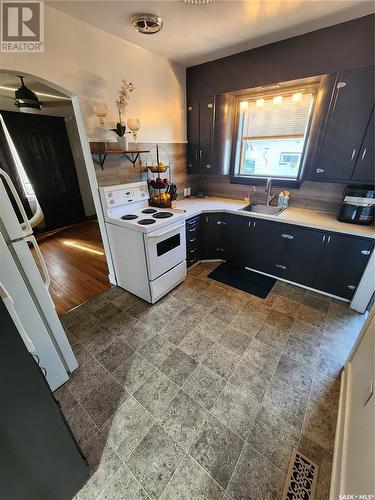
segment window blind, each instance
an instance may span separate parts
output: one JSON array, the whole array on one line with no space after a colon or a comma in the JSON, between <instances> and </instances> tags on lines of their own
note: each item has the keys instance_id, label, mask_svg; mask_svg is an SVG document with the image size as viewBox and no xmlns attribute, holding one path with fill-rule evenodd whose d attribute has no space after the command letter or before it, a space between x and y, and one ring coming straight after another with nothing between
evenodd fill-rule
<instances>
[{"instance_id":1,"label":"window blind","mask_svg":"<svg viewBox=\"0 0 375 500\"><path fill-rule=\"evenodd\" d=\"M304 136L313 100L313 93L308 93L302 95L302 101L294 102L291 95L287 96L283 96L283 102L279 105L275 105L272 99L264 99L264 106L256 106L256 101L249 101L248 110L244 112L243 133L243 138L250 138L290 136Z\"/></svg>"}]
</instances>

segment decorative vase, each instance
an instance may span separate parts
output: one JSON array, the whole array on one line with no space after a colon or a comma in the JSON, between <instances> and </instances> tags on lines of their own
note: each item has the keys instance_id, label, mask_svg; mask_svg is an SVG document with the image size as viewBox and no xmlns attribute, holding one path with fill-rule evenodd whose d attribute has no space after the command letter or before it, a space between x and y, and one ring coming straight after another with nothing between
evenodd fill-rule
<instances>
[{"instance_id":1,"label":"decorative vase","mask_svg":"<svg viewBox=\"0 0 375 500\"><path fill-rule=\"evenodd\" d=\"M119 146L120 149L126 151L128 148L128 139L126 135L122 136L118 136L117 139Z\"/></svg>"}]
</instances>

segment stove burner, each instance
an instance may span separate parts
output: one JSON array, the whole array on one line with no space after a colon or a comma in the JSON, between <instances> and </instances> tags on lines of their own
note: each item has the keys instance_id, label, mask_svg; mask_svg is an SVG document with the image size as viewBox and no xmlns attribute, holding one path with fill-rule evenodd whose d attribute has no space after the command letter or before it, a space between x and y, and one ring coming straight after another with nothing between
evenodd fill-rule
<instances>
[{"instance_id":1,"label":"stove burner","mask_svg":"<svg viewBox=\"0 0 375 500\"><path fill-rule=\"evenodd\" d=\"M157 212L158 211L152 208L147 208L149 209L142 210L142 213L147 214L153 214Z\"/></svg>"},{"instance_id":2,"label":"stove burner","mask_svg":"<svg viewBox=\"0 0 375 500\"><path fill-rule=\"evenodd\" d=\"M142 220L138 221L138 224L143 225L148 225L152 224L156 222L154 219L140 219Z\"/></svg>"},{"instance_id":3,"label":"stove burner","mask_svg":"<svg viewBox=\"0 0 375 500\"><path fill-rule=\"evenodd\" d=\"M155 214L154 213L153 218L158 219L168 218L173 216L173 213L169 212L159 212Z\"/></svg>"},{"instance_id":4,"label":"stove burner","mask_svg":"<svg viewBox=\"0 0 375 500\"><path fill-rule=\"evenodd\" d=\"M134 214L126 214L121 217L122 220L133 220L137 218L138 218L138 216Z\"/></svg>"}]
</instances>

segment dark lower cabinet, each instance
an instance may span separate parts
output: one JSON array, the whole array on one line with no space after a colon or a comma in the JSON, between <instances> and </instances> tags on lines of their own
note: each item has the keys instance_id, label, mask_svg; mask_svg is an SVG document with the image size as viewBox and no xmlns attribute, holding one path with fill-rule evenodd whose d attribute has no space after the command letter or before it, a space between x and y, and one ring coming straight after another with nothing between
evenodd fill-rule
<instances>
[{"instance_id":1,"label":"dark lower cabinet","mask_svg":"<svg viewBox=\"0 0 375 500\"><path fill-rule=\"evenodd\" d=\"M202 243L202 257L205 259L224 259L224 250L222 242L222 223L224 219L224 213L213 213L211 214L203 214L203 226L204 224Z\"/></svg>"},{"instance_id":2,"label":"dark lower cabinet","mask_svg":"<svg viewBox=\"0 0 375 500\"><path fill-rule=\"evenodd\" d=\"M312 230L295 226L287 225L281 236L287 239L287 249L284 263L285 269L282 277L288 280L308 286L312 286L321 256L323 251L325 239L325 232Z\"/></svg>"},{"instance_id":3,"label":"dark lower cabinet","mask_svg":"<svg viewBox=\"0 0 375 500\"><path fill-rule=\"evenodd\" d=\"M253 221L251 235L251 245L250 258L248 266L252 268L263 272L281 277L283 275L286 250L287 246L287 240L281 237L281 232L288 228L285 224L274 223L257 219Z\"/></svg>"},{"instance_id":4,"label":"dark lower cabinet","mask_svg":"<svg viewBox=\"0 0 375 500\"><path fill-rule=\"evenodd\" d=\"M313 285L314 288L348 299L352 298L360 279L373 247L373 241L367 239L334 234L327 234L323 253L318 267Z\"/></svg>"},{"instance_id":5,"label":"dark lower cabinet","mask_svg":"<svg viewBox=\"0 0 375 500\"><path fill-rule=\"evenodd\" d=\"M239 216L231 214L225 214L222 224L222 245L224 249L225 259L232 264L240 266L249 266L250 260L250 251L251 247L250 243L250 239L252 228L254 222L251 218L244 216Z\"/></svg>"},{"instance_id":6,"label":"dark lower cabinet","mask_svg":"<svg viewBox=\"0 0 375 500\"><path fill-rule=\"evenodd\" d=\"M231 214L214 213L202 215L202 245L199 251L202 259L223 259L237 266L246 267L345 298L351 299L359 282L374 245L373 240L359 237L327 232L288 224ZM188 260L190 246L188 241Z\"/></svg>"}]
</instances>

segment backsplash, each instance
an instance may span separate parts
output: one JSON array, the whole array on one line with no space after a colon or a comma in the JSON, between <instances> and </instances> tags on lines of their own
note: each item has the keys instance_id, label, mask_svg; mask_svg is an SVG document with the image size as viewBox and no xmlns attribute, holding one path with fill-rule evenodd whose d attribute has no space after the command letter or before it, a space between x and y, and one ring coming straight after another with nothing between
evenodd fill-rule
<instances>
[{"instance_id":1,"label":"backsplash","mask_svg":"<svg viewBox=\"0 0 375 500\"><path fill-rule=\"evenodd\" d=\"M332 212L337 212L341 202L343 192L345 185L335 183L311 182L305 181L299 189L284 188L290 191L290 206ZM248 194L249 186L236 184L231 184L227 176L217 176L207 177L188 176L188 182L192 189L194 195L199 191L203 191L206 195L237 199L242 199ZM264 186L256 186L257 193L251 193L251 198L264 204L265 200ZM278 193L284 189L280 187L275 187L272 191Z\"/></svg>"},{"instance_id":2,"label":"backsplash","mask_svg":"<svg viewBox=\"0 0 375 500\"><path fill-rule=\"evenodd\" d=\"M99 163L98 154L93 154L94 163L97 180L99 186L106 186L124 184L148 179L145 168L147 153L141 153L140 157L142 164L141 166L138 159L135 168L130 161L120 154L108 155L106 159L102 170ZM167 150L170 158L171 166L171 174L172 182L176 184L178 189L178 198L183 197L183 188L186 187L186 144L182 143L164 143L159 145ZM155 145L155 143L138 143L138 149L147 149ZM103 146L103 143L90 143L93 152L98 147ZM115 149L118 143L107 143L107 147Z\"/></svg>"},{"instance_id":3,"label":"backsplash","mask_svg":"<svg viewBox=\"0 0 375 500\"><path fill-rule=\"evenodd\" d=\"M160 145L167 150L170 156L172 181L178 186L178 199L183 198L183 188L190 186L194 195L201 190L207 195L235 199L243 199L248 194L248 185L231 184L228 176L204 176L186 175L186 143L164 143ZM345 185L341 184L305 181L299 189L286 188L291 192L290 201L290 206L332 212L337 212L341 202ZM103 186L115 185L134 182L147 179L145 168L146 158L146 153L141 154L142 165L137 164L134 168L130 162L121 155L107 155L103 171L98 162L98 155L93 155L94 162L98 185ZM252 194L252 198L259 202L264 203L265 199L264 186L256 186L257 192ZM147 149L155 145L148 143L138 143L138 147ZM117 143L106 143L108 147L117 147ZM91 143L92 148L99 147L101 143ZM279 193L283 188L277 187L272 190Z\"/></svg>"}]
</instances>

